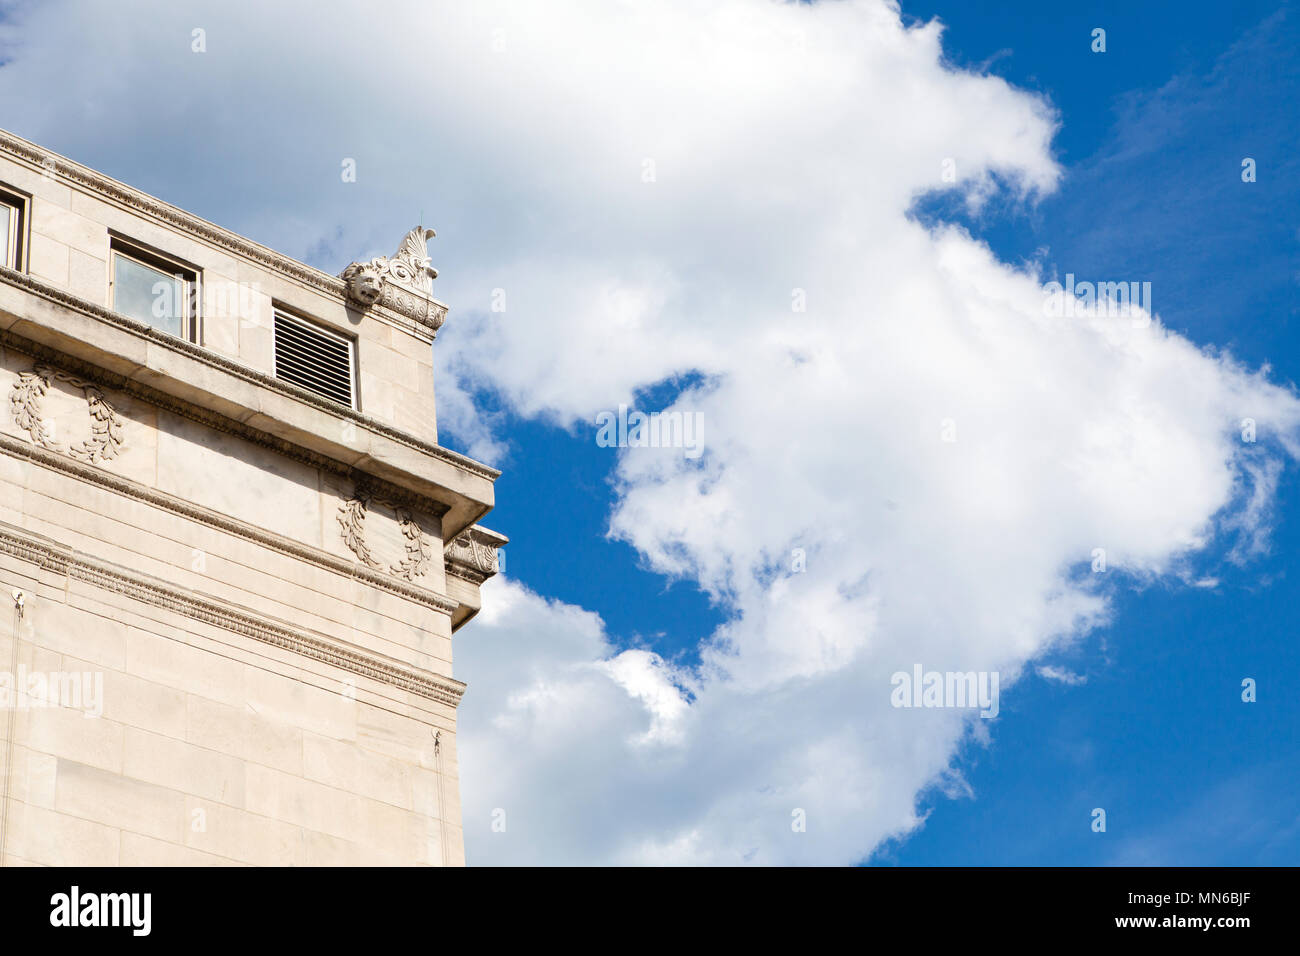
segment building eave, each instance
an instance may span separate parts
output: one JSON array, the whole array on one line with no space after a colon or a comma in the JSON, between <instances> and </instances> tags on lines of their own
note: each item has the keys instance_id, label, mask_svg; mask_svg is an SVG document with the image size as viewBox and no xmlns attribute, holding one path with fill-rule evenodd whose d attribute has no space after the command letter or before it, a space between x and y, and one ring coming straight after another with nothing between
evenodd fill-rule
<instances>
[{"instance_id":1,"label":"building eave","mask_svg":"<svg viewBox=\"0 0 1300 956\"><path fill-rule=\"evenodd\" d=\"M493 484L499 471L219 354L102 307L22 273L0 267L0 332L6 345L67 367L72 364L80 375L178 413L337 472L353 472L392 487L387 497L414 496L411 503L443 518L444 540L454 538L490 511L494 503Z\"/></svg>"}]
</instances>

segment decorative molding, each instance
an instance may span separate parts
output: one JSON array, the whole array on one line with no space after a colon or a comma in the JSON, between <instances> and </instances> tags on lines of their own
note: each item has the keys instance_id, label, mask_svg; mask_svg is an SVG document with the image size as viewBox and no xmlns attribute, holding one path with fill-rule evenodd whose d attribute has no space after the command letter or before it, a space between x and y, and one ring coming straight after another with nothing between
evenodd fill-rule
<instances>
[{"instance_id":1,"label":"decorative molding","mask_svg":"<svg viewBox=\"0 0 1300 956\"><path fill-rule=\"evenodd\" d=\"M429 265L430 259L427 253L427 239L436 236L435 230L416 227L407 233L395 254L390 257L378 256L366 262L352 262L339 276L345 282L348 300L359 309L366 310L377 304L386 307L430 328L435 335L445 319L446 308L432 298L432 282L438 272Z\"/></svg>"},{"instance_id":2,"label":"decorative molding","mask_svg":"<svg viewBox=\"0 0 1300 956\"><path fill-rule=\"evenodd\" d=\"M349 548L364 565L375 569L383 566L372 557L364 538L364 521L367 511L367 502L363 497L355 496L342 501L337 519L341 526L341 531L345 546Z\"/></svg>"},{"instance_id":3,"label":"decorative molding","mask_svg":"<svg viewBox=\"0 0 1300 956\"><path fill-rule=\"evenodd\" d=\"M459 603L422 587L404 582L384 573L374 571L330 553L208 509L129 479L75 461L59 453L0 434L0 451L19 459L27 459L35 464L159 508L332 572L354 578L366 584L418 603L439 613L453 616Z\"/></svg>"},{"instance_id":4,"label":"decorative molding","mask_svg":"<svg viewBox=\"0 0 1300 956\"><path fill-rule=\"evenodd\" d=\"M493 481L500 476L500 471L438 445L425 441L355 410L331 401L306 389L264 373L191 342L178 338L132 318L114 312L40 281L26 274L0 266L0 278L58 305L99 320L237 377L244 381L298 400L336 417L348 419L376 434L388 438L442 461ZM109 384L105 386L130 393L134 380L98 369L94 366L35 343L14 345L18 350L42 357L38 352L45 349L53 363L85 370L84 377ZM19 336L6 333L18 342L29 342ZM156 399L145 399L154 404L160 404ZM149 393L165 394L149 388Z\"/></svg>"},{"instance_id":5,"label":"decorative molding","mask_svg":"<svg viewBox=\"0 0 1300 956\"><path fill-rule=\"evenodd\" d=\"M251 442L320 470L351 480L369 482L387 497L419 510L440 517L450 509L446 504L367 474L354 467L329 456L308 449L208 409L197 406L135 380L100 368L90 363L5 330L0 330L0 346L32 357L40 362L73 370L81 377L97 383L103 388L122 392L145 403L205 426Z\"/></svg>"},{"instance_id":6,"label":"decorative molding","mask_svg":"<svg viewBox=\"0 0 1300 956\"><path fill-rule=\"evenodd\" d=\"M446 544L444 551L446 573L480 585L499 571L498 548L508 543L508 538L475 524Z\"/></svg>"},{"instance_id":7,"label":"decorative molding","mask_svg":"<svg viewBox=\"0 0 1300 956\"><path fill-rule=\"evenodd\" d=\"M122 422L100 389L92 383L50 366L36 365L32 370L19 372L11 399L14 419L19 428L27 431L33 442L51 451L63 451L63 446L51 436L52 430L43 418L40 401L54 380L62 381L82 390L86 399L91 420L91 438L66 449L73 457L93 463L116 458L123 447Z\"/></svg>"},{"instance_id":8,"label":"decorative molding","mask_svg":"<svg viewBox=\"0 0 1300 956\"><path fill-rule=\"evenodd\" d=\"M391 569L396 576L411 580L425 573L424 567L430 561L429 543L417 521L407 512L404 519L399 522L399 527L405 537L405 557Z\"/></svg>"},{"instance_id":9,"label":"decorative molding","mask_svg":"<svg viewBox=\"0 0 1300 956\"><path fill-rule=\"evenodd\" d=\"M424 574L430 555L426 536L410 510L374 494L363 484L357 484L352 497L341 502L337 518L344 543L366 566L378 571L386 570L392 575L410 581ZM394 510L404 541L404 558L386 566L374 557L365 537L365 520L371 504L385 504Z\"/></svg>"},{"instance_id":10,"label":"decorative molding","mask_svg":"<svg viewBox=\"0 0 1300 956\"><path fill-rule=\"evenodd\" d=\"M41 170L43 175L53 176L77 187L212 244L223 250L243 257L292 279L315 291L346 299L346 284L339 279L223 228L0 129L0 150ZM382 301L376 308L378 317L418 337L431 339L445 318L448 308L445 304L430 299L426 320L388 307Z\"/></svg>"},{"instance_id":11,"label":"decorative molding","mask_svg":"<svg viewBox=\"0 0 1300 956\"><path fill-rule=\"evenodd\" d=\"M403 666L353 649L321 634L300 629L261 616L223 601L198 595L155 578L125 570L57 544L19 532L11 526L0 526L0 553L9 554L53 572L197 620L454 707L458 705L467 686L460 681Z\"/></svg>"}]
</instances>

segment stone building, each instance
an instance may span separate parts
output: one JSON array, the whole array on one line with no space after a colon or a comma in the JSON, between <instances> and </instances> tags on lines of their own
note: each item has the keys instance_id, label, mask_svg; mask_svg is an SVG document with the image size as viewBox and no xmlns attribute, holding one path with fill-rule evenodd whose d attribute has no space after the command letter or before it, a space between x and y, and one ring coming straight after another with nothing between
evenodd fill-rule
<instances>
[{"instance_id":1,"label":"stone building","mask_svg":"<svg viewBox=\"0 0 1300 956\"><path fill-rule=\"evenodd\" d=\"M4 865L463 864L455 710L466 687L452 677L452 636L479 608L479 585L495 571L501 537L476 525L492 506L496 471L437 444L431 346L447 308L433 297L425 228L411 230L393 255L351 265L340 278L318 271L7 133L0 133L0 857Z\"/></svg>"}]
</instances>

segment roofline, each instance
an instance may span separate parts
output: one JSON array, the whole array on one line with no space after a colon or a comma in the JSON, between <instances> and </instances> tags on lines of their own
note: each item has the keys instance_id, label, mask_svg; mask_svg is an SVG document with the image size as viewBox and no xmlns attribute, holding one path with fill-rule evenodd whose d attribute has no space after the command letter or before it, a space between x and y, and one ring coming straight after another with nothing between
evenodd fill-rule
<instances>
[{"instance_id":1,"label":"roofline","mask_svg":"<svg viewBox=\"0 0 1300 956\"><path fill-rule=\"evenodd\" d=\"M225 251L255 262L315 291L346 300L346 283L341 279L211 222L5 130L0 128L0 152L43 171L49 171L69 184L146 216L165 226L182 230L189 236L209 243ZM442 312L438 321L422 321L380 305L372 306L368 312L409 333L430 342L450 307L431 297L429 302Z\"/></svg>"}]
</instances>

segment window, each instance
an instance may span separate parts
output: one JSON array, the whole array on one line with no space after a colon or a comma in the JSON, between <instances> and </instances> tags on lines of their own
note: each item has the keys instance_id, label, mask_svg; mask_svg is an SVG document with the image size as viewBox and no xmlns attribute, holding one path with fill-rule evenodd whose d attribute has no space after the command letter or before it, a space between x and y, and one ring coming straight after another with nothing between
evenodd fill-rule
<instances>
[{"instance_id":1,"label":"window","mask_svg":"<svg viewBox=\"0 0 1300 956\"><path fill-rule=\"evenodd\" d=\"M25 245L28 201L26 197L0 189L0 266L21 271L25 268Z\"/></svg>"},{"instance_id":2,"label":"window","mask_svg":"<svg viewBox=\"0 0 1300 956\"><path fill-rule=\"evenodd\" d=\"M197 340L198 273L195 269L150 250L123 241L114 237L111 244L110 281L111 307L114 311L146 323L171 334L192 341Z\"/></svg>"},{"instance_id":3,"label":"window","mask_svg":"<svg viewBox=\"0 0 1300 956\"><path fill-rule=\"evenodd\" d=\"M274 348L276 377L349 407L355 407L354 394L353 343L350 338L289 314L277 308L274 315Z\"/></svg>"}]
</instances>

